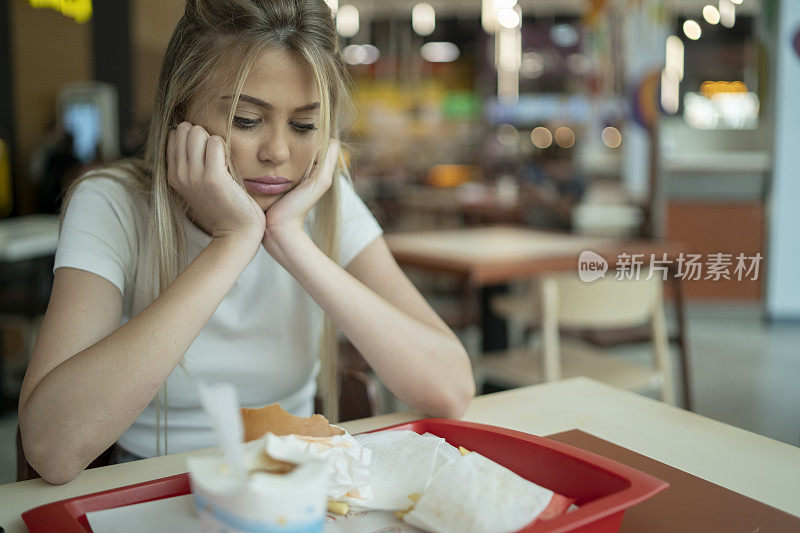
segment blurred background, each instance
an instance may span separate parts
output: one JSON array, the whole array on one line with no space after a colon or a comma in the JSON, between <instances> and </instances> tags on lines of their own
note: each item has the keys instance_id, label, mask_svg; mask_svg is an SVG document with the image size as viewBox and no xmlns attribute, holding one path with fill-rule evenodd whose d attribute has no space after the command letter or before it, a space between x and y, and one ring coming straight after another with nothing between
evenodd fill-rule
<instances>
[{"instance_id":1,"label":"blurred background","mask_svg":"<svg viewBox=\"0 0 800 533\"><path fill-rule=\"evenodd\" d=\"M392 250L413 281L462 339L473 360L481 393L584 374L794 445L800 445L800 226L799 205L800 131L800 1L787 0L344 0L332 3L359 110L345 138L355 187L387 233ZM0 457L0 484L14 480L16 399L50 289L61 199L70 182L90 167L141 151L162 54L184 7L184 0L0 0ZM353 418L404 408L377 381L361 358L343 342ZM607 277L594 284L576 282L577 252L584 249L643 255L642 272L652 271L654 257L671 266L656 285L626 276L625 261L612 262ZM706 270L687 275L690 256ZM646 373L632 373L628 366L648 368Z\"/></svg>"}]
</instances>

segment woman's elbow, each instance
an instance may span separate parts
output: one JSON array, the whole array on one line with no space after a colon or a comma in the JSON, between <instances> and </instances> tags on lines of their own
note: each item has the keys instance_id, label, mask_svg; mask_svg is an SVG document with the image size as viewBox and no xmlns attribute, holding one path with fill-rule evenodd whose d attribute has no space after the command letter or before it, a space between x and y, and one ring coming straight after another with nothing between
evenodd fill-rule
<instances>
[{"instance_id":1,"label":"woman's elbow","mask_svg":"<svg viewBox=\"0 0 800 533\"><path fill-rule=\"evenodd\" d=\"M475 384L470 373L470 379L458 387L455 387L439 397L436 408L430 414L439 418L456 419L460 419L466 412L472 399L475 394Z\"/></svg>"},{"instance_id":2,"label":"woman's elbow","mask_svg":"<svg viewBox=\"0 0 800 533\"><path fill-rule=\"evenodd\" d=\"M32 436L26 438L25 433L21 432L22 447L26 460L30 466L44 481L54 485L59 485L67 483L78 477L82 470L77 461L72 461L63 446L59 449L50 445L43 439Z\"/></svg>"},{"instance_id":3,"label":"woman's elbow","mask_svg":"<svg viewBox=\"0 0 800 533\"><path fill-rule=\"evenodd\" d=\"M62 470L58 468L40 472L37 470L40 474L43 480L52 485L60 485L65 484L77 478L82 470Z\"/></svg>"},{"instance_id":4,"label":"woman's elbow","mask_svg":"<svg viewBox=\"0 0 800 533\"><path fill-rule=\"evenodd\" d=\"M42 479L47 482L54 485L59 485L67 483L75 479L81 473L82 469L74 465L70 465L68 460L59 460L57 454L53 453L39 452L32 452L29 456L26 450L26 458L29 464Z\"/></svg>"},{"instance_id":5,"label":"woman's elbow","mask_svg":"<svg viewBox=\"0 0 800 533\"><path fill-rule=\"evenodd\" d=\"M458 396L458 397L453 400L450 407L451 410L449 418L458 419L462 417L466 412L470 404L472 399L475 395L476 391L475 383L470 373L470 379L464 388Z\"/></svg>"}]
</instances>

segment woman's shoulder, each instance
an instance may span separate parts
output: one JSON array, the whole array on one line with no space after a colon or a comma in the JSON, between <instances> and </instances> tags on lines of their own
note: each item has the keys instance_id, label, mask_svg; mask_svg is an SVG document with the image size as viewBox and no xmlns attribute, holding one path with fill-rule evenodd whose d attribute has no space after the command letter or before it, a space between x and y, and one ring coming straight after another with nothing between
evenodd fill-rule
<instances>
[{"instance_id":1,"label":"woman's shoulder","mask_svg":"<svg viewBox=\"0 0 800 533\"><path fill-rule=\"evenodd\" d=\"M89 169L78 178L66 196L62 209L65 221L85 220L95 225L118 221L130 231L146 225L149 217L151 203L146 184L146 176L135 174L135 170L119 164L113 164L105 166Z\"/></svg>"},{"instance_id":2,"label":"woman's shoulder","mask_svg":"<svg viewBox=\"0 0 800 533\"><path fill-rule=\"evenodd\" d=\"M126 288L134 282L139 255L147 238L149 202L134 174L118 163L86 170L72 186L64 203L54 269L65 266L90 271L113 282L125 295Z\"/></svg>"},{"instance_id":3,"label":"woman's shoulder","mask_svg":"<svg viewBox=\"0 0 800 533\"><path fill-rule=\"evenodd\" d=\"M109 165L88 169L77 179L70 196L75 195L100 195L106 198L111 202L117 204L129 204L134 207L147 207L149 195L148 177L139 169L131 165L120 162Z\"/></svg>"}]
</instances>

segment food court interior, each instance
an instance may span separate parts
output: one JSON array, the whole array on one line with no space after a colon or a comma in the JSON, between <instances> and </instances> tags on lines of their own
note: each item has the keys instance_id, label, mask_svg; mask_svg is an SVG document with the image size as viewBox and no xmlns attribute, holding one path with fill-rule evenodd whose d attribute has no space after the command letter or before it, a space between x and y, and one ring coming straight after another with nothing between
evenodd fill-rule
<instances>
[{"instance_id":1,"label":"food court interior","mask_svg":"<svg viewBox=\"0 0 800 533\"><path fill-rule=\"evenodd\" d=\"M357 109L344 138L353 185L382 227L395 258L430 303L459 336L471 357L479 394L584 375L792 445L800 446L800 216L799 151L800 1L780 0L342 0L332 2ZM0 484L16 480L16 398L49 296L61 201L70 183L88 169L141 151L162 55L185 0L119 0L58 2L0 0ZM340 339L343 417L356 418L405 409L380 383L346 339Z\"/></svg>"}]
</instances>

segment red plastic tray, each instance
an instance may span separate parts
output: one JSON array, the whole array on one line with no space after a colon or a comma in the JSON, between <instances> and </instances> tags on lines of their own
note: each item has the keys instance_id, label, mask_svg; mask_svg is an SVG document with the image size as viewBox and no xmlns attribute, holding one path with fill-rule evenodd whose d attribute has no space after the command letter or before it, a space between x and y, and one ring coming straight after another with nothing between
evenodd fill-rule
<instances>
[{"instance_id":1,"label":"red plastic tray","mask_svg":"<svg viewBox=\"0 0 800 533\"><path fill-rule=\"evenodd\" d=\"M578 509L555 519L536 522L521 531L532 533L560 533L564 532L601 533L618 531L626 509L651 497L667 488L670 484L635 469L595 454L545 438L503 428L475 423L437 419L425 419L371 431L408 429L420 433L428 432L441 437L454 446L463 446L471 451L478 452L533 482L575 500ZM22 518L31 533L42 533L56 531L67 533L91 532L85 513L184 495L190 493L188 473L173 476L55 502L37 507L22 514Z\"/></svg>"},{"instance_id":2,"label":"red plastic tray","mask_svg":"<svg viewBox=\"0 0 800 533\"><path fill-rule=\"evenodd\" d=\"M668 483L638 470L598 455L563 443L517 431L483 424L439 419L423 419L382 429L406 429L421 433L428 432L443 438L450 444L480 453L528 480L574 500L579 509L550 520L536 522L520 531L528 533L601 533L618 531L626 509L651 497L667 488Z\"/></svg>"}]
</instances>

